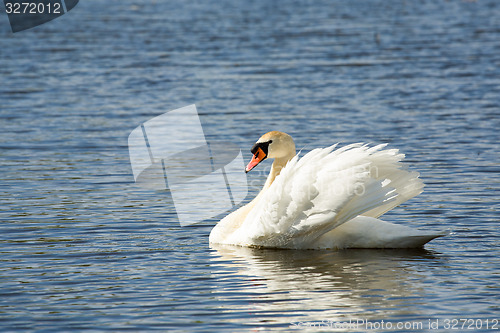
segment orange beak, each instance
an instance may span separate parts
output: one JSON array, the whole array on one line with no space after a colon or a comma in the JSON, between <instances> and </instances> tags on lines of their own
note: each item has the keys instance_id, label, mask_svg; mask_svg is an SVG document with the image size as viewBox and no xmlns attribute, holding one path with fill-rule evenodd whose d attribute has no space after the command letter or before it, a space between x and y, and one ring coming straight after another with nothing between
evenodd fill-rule
<instances>
[{"instance_id":1,"label":"orange beak","mask_svg":"<svg viewBox=\"0 0 500 333\"><path fill-rule=\"evenodd\" d=\"M260 148L259 147L256 153L252 158L252 159L246 167L245 172L247 173L250 171L262 161L267 157L263 150Z\"/></svg>"}]
</instances>

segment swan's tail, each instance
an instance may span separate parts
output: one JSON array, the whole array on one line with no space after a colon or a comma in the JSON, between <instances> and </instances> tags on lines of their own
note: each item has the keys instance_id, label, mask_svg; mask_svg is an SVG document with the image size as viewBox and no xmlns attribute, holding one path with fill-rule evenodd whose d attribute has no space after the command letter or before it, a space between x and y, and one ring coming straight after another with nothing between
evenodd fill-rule
<instances>
[{"instance_id":1,"label":"swan's tail","mask_svg":"<svg viewBox=\"0 0 500 333\"><path fill-rule=\"evenodd\" d=\"M450 232L432 232L414 229L402 225L394 224L370 217L362 216L358 216L325 234L314 244L318 248L336 248L340 249L349 248L417 248L436 238L446 236Z\"/></svg>"}]
</instances>

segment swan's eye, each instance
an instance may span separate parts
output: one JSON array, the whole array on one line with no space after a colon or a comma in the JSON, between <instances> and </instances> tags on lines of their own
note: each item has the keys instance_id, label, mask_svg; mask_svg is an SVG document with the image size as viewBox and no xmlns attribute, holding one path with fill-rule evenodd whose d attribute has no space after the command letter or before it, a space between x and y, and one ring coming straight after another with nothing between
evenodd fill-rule
<instances>
[{"instance_id":1,"label":"swan's eye","mask_svg":"<svg viewBox=\"0 0 500 333\"><path fill-rule=\"evenodd\" d=\"M270 141L264 142L259 142L255 143L251 150L252 154L256 155L258 151L258 147L259 149L260 147L266 156L268 153L268 149L269 145L272 141L271 139Z\"/></svg>"}]
</instances>

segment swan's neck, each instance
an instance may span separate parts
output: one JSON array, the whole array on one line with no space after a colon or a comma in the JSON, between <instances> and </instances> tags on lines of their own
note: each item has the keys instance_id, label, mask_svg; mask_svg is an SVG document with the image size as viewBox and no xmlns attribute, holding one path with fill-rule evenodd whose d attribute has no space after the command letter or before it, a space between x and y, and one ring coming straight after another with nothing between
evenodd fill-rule
<instances>
[{"instance_id":1,"label":"swan's neck","mask_svg":"<svg viewBox=\"0 0 500 333\"><path fill-rule=\"evenodd\" d=\"M250 202L244 206L241 207L221 220L212 231L210 235L210 242L217 243L223 242L223 240L227 238L235 232L243 223L253 208L258 202L264 193L266 189L268 189L275 179L290 160L295 156L294 150L290 155L282 158L276 158L273 163L269 175L263 188L259 194Z\"/></svg>"},{"instance_id":2,"label":"swan's neck","mask_svg":"<svg viewBox=\"0 0 500 333\"><path fill-rule=\"evenodd\" d=\"M270 186L278 175L279 175L281 171L286 165L295 155L293 152L291 155L284 157L275 159L272 165L271 170L269 174L265 184L263 188L263 190L265 190L270 187Z\"/></svg>"}]
</instances>

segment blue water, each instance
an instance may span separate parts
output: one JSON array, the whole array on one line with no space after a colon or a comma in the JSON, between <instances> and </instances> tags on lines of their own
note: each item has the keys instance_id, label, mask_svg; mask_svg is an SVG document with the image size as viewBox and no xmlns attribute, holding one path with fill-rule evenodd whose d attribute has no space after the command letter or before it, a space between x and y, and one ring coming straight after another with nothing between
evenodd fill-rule
<instances>
[{"instance_id":1,"label":"blue water","mask_svg":"<svg viewBox=\"0 0 500 333\"><path fill-rule=\"evenodd\" d=\"M0 16L0 331L206 331L332 331L332 323L371 321L375 331L403 331L396 324L421 323L420 331L429 330L430 319L442 332L460 318L471 319L465 327L492 331L500 330L500 289L499 212L500 182L500 2L493 0L467 1L245 1L108 1L86 0L60 18L30 30L12 34L5 13ZM386 142L404 152L412 168L419 171L426 185L425 192L384 216L388 221L431 230L452 230L452 235L431 242L422 250L278 251L209 246L208 235L218 218L181 228L167 192L142 189L134 184L127 150L127 135L140 124L166 111L196 103L207 139L231 141L243 149L245 161L250 160L250 147L261 134L274 129L290 133L303 152L338 142ZM270 161L248 174L250 200L263 184ZM382 321L392 323L392 329L375 326ZM349 331L368 331L362 326Z\"/></svg>"}]
</instances>

